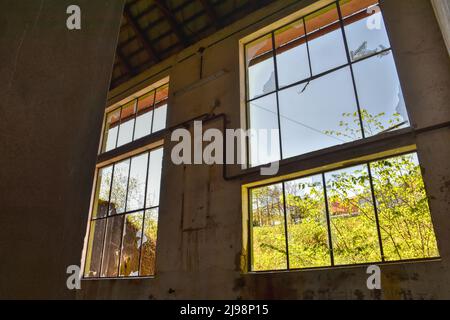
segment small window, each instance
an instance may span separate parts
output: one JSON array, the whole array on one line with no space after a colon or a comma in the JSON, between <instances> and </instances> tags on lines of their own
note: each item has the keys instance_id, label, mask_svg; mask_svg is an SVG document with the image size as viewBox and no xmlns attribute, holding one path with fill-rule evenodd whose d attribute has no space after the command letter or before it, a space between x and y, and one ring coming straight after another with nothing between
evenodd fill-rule
<instances>
[{"instance_id":1,"label":"small window","mask_svg":"<svg viewBox=\"0 0 450 320\"><path fill-rule=\"evenodd\" d=\"M255 155L261 148L261 142L256 139L249 139L249 165L253 167L272 161L291 158L385 133L409 127L410 123L391 47L378 1L346 0L331 4L271 32L257 39L245 44L246 78L246 102L247 124L250 129L279 129L278 147L269 158L259 159Z\"/></svg>"},{"instance_id":2,"label":"small window","mask_svg":"<svg viewBox=\"0 0 450 320\"><path fill-rule=\"evenodd\" d=\"M163 149L159 148L130 158L98 170L96 190L91 218L84 274L86 278L144 277L155 275L155 266L159 202Z\"/></svg>"},{"instance_id":3,"label":"small window","mask_svg":"<svg viewBox=\"0 0 450 320\"><path fill-rule=\"evenodd\" d=\"M169 84L165 84L160 87L145 94L137 99L132 100L132 101L109 112L106 116L101 153L107 152L162 130L166 129L167 105L169 90Z\"/></svg>"},{"instance_id":4,"label":"small window","mask_svg":"<svg viewBox=\"0 0 450 320\"><path fill-rule=\"evenodd\" d=\"M251 271L267 271L301 269L436 258L439 254L417 153L412 153L378 160L338 170L281 182L267 186L256 187L249 190L251 247L250 266Z\"/></svg>"}]
</instances>

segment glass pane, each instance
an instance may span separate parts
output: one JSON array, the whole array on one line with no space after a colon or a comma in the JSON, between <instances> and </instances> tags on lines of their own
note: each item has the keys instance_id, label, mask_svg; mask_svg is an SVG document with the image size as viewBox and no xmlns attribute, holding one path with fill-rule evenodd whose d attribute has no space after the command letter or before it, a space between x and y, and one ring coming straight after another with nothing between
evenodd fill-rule
<instances>
[{"instance_id":1,"label":"glass pane","mask_svg":"<svg viewBox=\"0 0 450 320\"><path fill-rule=\"evenodd\" d=\"M373 177L374 189L377 202L383 247L386 261L392 261L438 257L439 255L429 207L418 159L416 153L371 163Z\"/></svg>"},{"instance_id":2,"label":"glass pane","mask_svg":"<svg viewBox=\"0 0 450 320\"><path fill-rule=\"evenodd\" d=\"M92 221L90 225L89 238L88 246L87 250L85 266L85 277L100 277L101 259L103 242L104 238L106 219L101 219L103 220Z\"/></svg>"},{"instance_id":3,"label":"glass pane","mask_svg":"<svg viewBox=\"0 0 450 320\"><path fill-rule=\"evenodd\" d=\"M292 24L275 32L275 38L277 57L277 65L279 85L282 87L297 82L310 77L311 76L310 71L308 54L305 37L305 31L303 21L299 21Z\"/></svg>"},{"instance_id":4,"label":"glass pane","mask_svg":"<svg viewBox=\"0 0 450 320\"><path fill-rule=\"evenodd\" d=\"M119 147L128 143L133 140L133 136L135 117L135 109L136 105L135 101L134 101L123 107L121 115L121 125L120 123L118 142L117 146Z\"/></svg>"},{"instance_id":5,"label":"glass pane","mask_svg":"<svg viewBox=\"0 0 450 320\"><path fill-rule=\"evenodd\" d=\"M154 105L155 93L155 91L151 91L151 92L144 95L139 98L137 104L138 112L144 111L145 110L152 109Z\"/></svg>"},{"instance_id":6,"label":"glass pane","mask_svg":"<svg viewBox=\"0 0 450 320\"><path fill-rule=\"evenodd\" d=\"M362 138L357 107L350 71L347 67L312 81L308 84L302 84L279 92L282 142L283 146L283 155L284 159L360 139Z\"/></svg>"},{"instance_id":7,"label":"glass pane","mask_svg":"<svg viewBox=\"0 0 450 320\"><path fill-rule=\"evenodd\" d=\"M116 217L108 218L107 220L106 233L103 254L102 271L101 273L102 277L117 277L118 275L119 259L124 216L117 216Z\"/></svg>"},{"instance_id":8,"label":"glass pane","mask_svg":"<svg viewBox=\"0 0 450 320\"><path fill-rule=\"evenodd\" d=\"M378 1L365 1L353 0L351 1L341 1L341 6L343 14L352 16L345 18L345 30L350 53L352 61L356 61L363 58L383 50L390 48L390 44L381 11L378 7L367 8L368 5L374 4ZM365 6L360 6L365 4Z\"/></svg>"},{"instance_id":9,"label":"glass pane","mask_svg":"<svg viewBox=\"0 0 450 320\"><path fill-rule=\"evenodd\" d=\"M110 167L103 168L98 171L97 186L94 204L94 210L92 214L93 219L106 216L108 211L109 198L111 186L112 166L108 166Z\"/></svg>"},{"instance_id":10,"label":"glass pane","mask_svg":"<svg viewBox=\"0 0 450 320\"><path fill-rule=\"evenodd\" d=\"M246 46L246 62L248 82L248 99L253 99L264 94L272 92L276 89L275 73L273 57L273 47L271 34L259 39L251 43Z\"/></svg>"},{"instance_id":11,"label":"glass pane","mask_svg":"<svg viewBox=\"0 0 450 320\"><path fill-rule=\"evenodd\" d=\"M332 5L324 9L305 18L307 31L313 75L316 75L334 68L348 63L343 37L336 5Z\"/></svg>"},{"instance_id":12,"label":"glass pane","mask_svg":"<svg viewBox=\"0 0 450 320\"><path fill-rule=\"evenodd\" d=\"M146 202L146 207L149 208L159 206L160 195L161 181L162 164L163 156L163 149L161 148L150 152L150 159L148 177L147 195Z\"/></svg>"},{"instance_id":13,"label":"glass pane","mask_svg":"<svg viewBox=\"0 0 450 320\"><path fill-rule=\"evenodd\" d=\"M380 133L384 131L389 131L401 128L409 127L409 120L401 87L392 53L388 52L356 63L353 66L356 84L358 92L366 137L369 137Z\"/></svg>"},{"instance_id":14,"label":"glass pane","mask_svg":"<svg viewBox=\"0 0 450 320\"><path fill-rule=\"evenodd\" d=\"M250 162L252 166L256 166L269 163L280 160L279 132L274 132L271 130L279 130L278 122L276 94L271 94L271 95L260 98L249 103L249 126L254 133L250 138Z\"/></svg>"},{"instance_id":15,"label":"glass pane","mask_svg":"<svg viewBox=\"0 0 450 320\"><path fill-rule=\"evenodd\" d=\"M153 114L153 110L148 110L144 113L142 113L138 115L136 119L135 136L135 140L142 138L151 134L151 130Z\"/></svg>"},{"instance_id":16,"label":"glass pane","mask_svg":"<svg viewBox=\"0 0 450 320\"><path fill-rule=\"evenodd\" d=\"M289 256L290 268L294 269L330 266L331 264L326 212L323 184L321 175L319 175L285 183L286 197L286 203L288 230Z\"/></svg>"},{"instance_id":17,"label":"glass pane","mask_svg":"<svg viewBox=\"0 0 450 320\"><path fill-rule=\"evenodd\" d=\"M156 261L157 229L158 231L158 209L153 209L145 211L144 237L143 236L142 254L140 272L140 276L151 276L155 275Z\"/></svg>"},{"instance_id":18,"label":"glass pane","mask_svg":"<svg viewBox=\"0 0 450 320\"><path fill-rule=\"evenodd\" d=\"M167 101L169 96L169 84L167 84L162 86L156 90L156 95L155 104L159 104L159 103Z\"/></svg>"},{"instance_id":19,"label":"glass pane","mask_svg":"<svg viewBox=\"0 0 450 320\"><path fill-rule=\"evenodd\" d=\"M122 243L121 259L120 272L120 276L133 277L139 276L139 267L141 246L142 234L143 220L144 216L143 212L139 213L131 214L125 216L125 222L124 233Z\"/></svg>"},{"instance_id":20,"label":"glass pane","mask_svg":"<svg viewBox=\"0 0 450 320\"><path fill-rule=\"evenodd\" d=\"M163 104L163 105L157 107L154 112L153 131L153 133L157 132L166 128L167 107L167 104Z\"/></svg>"},{"instance_id":21,"label":"glass pane","mask_svg":"<svg viewBox=\"0 0 450 320\"><path fill-rule=\"evenodd\" d=\"M111 112L107 114L104 135L104 139L103 143L102 152L106 152L111 150L115 148L116 146L118 129L120 120L120 114L121 110L120 108L116 110Z\"/></svg>"},{"instance_id":22,"label":"glass pane","mask_svg":"<svg viewBox=\"0 0 450 320\"><path fill-rule=\"evenodd\" d=\"M127 189L129 169L130 159L122 162L115 165L114 170L113 181L111 193L111 200L109 208L109 214L111 215L123 213L125 210L126 195Z\"/></svg>"},{"instance_id":23,"label":"glass pane","mask_svg":"<svg viewBox=\"0 0 450 320\"><path fill-rule=\"evenodd\" d=\"M147 171L148 153L132 158L131 161L130 175L128 183L128 187L127 206L126 208L127 212L142 209L144 209L145 191L146 179Z\"/></svg>"},{"instance_id":24,"label":"glass pane","mask_svg":"<svg viewBox=\"0 0 450 320\"><path fill-rule=\"evenodd\" d=\"M376 220L371 191L367 165L358 166L325 174L326 178L333 248L335 264L340 265L380 262L381 258Z\"/></svg>"},{"instance_id":25,"label":"glass pane","mask_svg":"<svg viewBox=\"0 0 450 320\"><path fill-rule=\"evenodd\" d=\"M285 228L285 222L283 205L282 184L278 184L270 186L251 190L252 218L252 270L256 271L287 270Z\"/></svg>"}]
</instances>

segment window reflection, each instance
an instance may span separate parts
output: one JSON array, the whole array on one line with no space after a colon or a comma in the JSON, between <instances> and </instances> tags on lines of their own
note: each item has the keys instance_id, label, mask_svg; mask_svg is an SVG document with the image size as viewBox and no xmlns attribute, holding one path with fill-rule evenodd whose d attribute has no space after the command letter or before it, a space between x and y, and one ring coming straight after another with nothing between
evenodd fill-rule
<instances>
[{"instance_id":1,"label":"window reflection","mask_svg":"<svg viewBox=\"0 0 450 320\"><path fill-rule=\"evenodd\" d=\"M85 277L100 277L101 259L102 259L103 245L104 236L105 232L106 220L102 218L102 220L93 221L90 223L89 238L87 247L87 251L85 265L85 272L84 270Z\"/></svg>"},{"instance_id":2,"label":"window reflection","mask_svg":"<svg viewBox=\"0 0 450 320\"><path fill-rule=\"evenodd\" d=\"M129 169L130 160L126 160L114 166L114 170L112 187L111 192L111 198L109 206L109 214L112 215L123 213L125 210L126 200Z\"/></svg>"},{"instance_id":3,"label":"window reflection","mask_svg":"<svg viewBox=\"0 0 450 320\"><path fill-rule=\"evenodd\" d=\"M252 271L273 270L282 270L287 268L286 244L285 231L285 221L283 205L283 198L282 183L270 186L251 190L252 218Z\"/></svg>"},{"instance_id":4,"label":"window reflection","mask_svg":"<svg viewBox=\"0 0 450 320\"><path fill-rule=\"evenodd\" d=\"M127 212L145 208L144 207L145 194L146 176L147 170L148 154L144 154L133 158L131 160L130 176L128 182L128 187L127 204L126 208Z\"/></svg>"},{"instance_id":5,"label":"window reflection","mask_svg":"<svg viewBox=\"0 0 450 320\"><path fill-rule=\"evenodd\" d=\"M153 209L145 211L145 216L144 231L142 249L142 259L140 271L140 276L150 276L155 275L156 263L156 249L157 241L158 219L158 209Z\"/></svg>"},{"instance_id":6,"label":"window reflection","mask_svg":"<svg viewBox=\"0 0 450 320\"><path fill-rule=\"evenodd\" d=\"M121 238L123 226L124 216L117 216L107 219L106 225L106 231L104 243L102 264L102 268L101 277L117 277L119 269L119 259L121 243Z\"/></svg>"},{"instance_id":7,"label":"window reflection","mask_svg":"<svg viewBox=\"0 0 450 320\"><path fill-rule=\"evenodd\" d=\"M121 256L120 269L120 276L133 277L139 276L140 253L141 249L142 236L143 220L144 216L143 212L138 213L125 215L125 223L122 244Z\"/></svg>"},{"instance_id":8,"label":"window reflection","mask_svg":"<svg viewBox=\"0 0 450 320\"><path fill-rule=\"evenodd\" d=\"M93 214L93 218L101 217L105 217L108 212L108 206L111 186L112 172L112 166L110 166L99 170L97 181L97 188L94 202L95 204Z\"/></svg>"}]
</instances>

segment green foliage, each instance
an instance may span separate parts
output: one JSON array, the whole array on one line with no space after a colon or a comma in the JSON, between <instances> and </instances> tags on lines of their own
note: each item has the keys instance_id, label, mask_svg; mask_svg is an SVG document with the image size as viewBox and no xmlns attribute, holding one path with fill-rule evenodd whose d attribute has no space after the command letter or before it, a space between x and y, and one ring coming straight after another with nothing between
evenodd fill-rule
<instances>
[{"instance_id":1,"label":"green foliage","mask_svg":"<svg viewBox=\"0 0 450 320\"><path fill-rule=\"evenodd\" d=\"M287 250L289 250L289 268L300 268L323 267L331 265L326 208L328 208L331 239L335 265L382 262L382 249L386 261L395 261L435 257L439 256L437 245L421 171L416 154L407 154L325 174L327 199L325 200L322 175L284 183L285 197L283 195L283 184L279 184L252 190L252 267L253 271L272 270L282 270L287 268ZM363 116L371 133L378 133L386 130L378 119L385 115L370 116L367 112L363 112ZM361 133L351 131L347 122L342 122L343 131L341 135L353 136ZM395 115L389 123L394 127L401 124L399 115ZM343 117L357 117L358 115L344 114Z\"/></svg>"}]
</instances>

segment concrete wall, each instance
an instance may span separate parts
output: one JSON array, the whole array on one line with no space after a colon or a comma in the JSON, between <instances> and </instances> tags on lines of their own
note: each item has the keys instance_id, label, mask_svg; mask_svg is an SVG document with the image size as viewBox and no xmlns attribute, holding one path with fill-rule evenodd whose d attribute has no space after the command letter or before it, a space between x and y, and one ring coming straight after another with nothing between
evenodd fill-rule
<instances>
[{"instance_id":1,"label":"concrete wall","mask_svg":"<svg viewBox=\"0 0 450 320\"><path fill-rule=\"evenodd\" d=\"M432 3L439 23L441 28L444 39L446 43L449 54L450 54L450 0L431 0Z\"/></svg>"},{"instance_id":2,"label":"concrete wall","mask_svg":"<svg viewBox=\"0 0 450 320\"><path fill-rule=\"evenodd\" d=\"M3 0L0 15L0 107L0 230L0 298L74 298L74 292L66 289L66 266L79 264L87 220L86 212L89 206L89 200L104 107L108 91L123 4L123 0L76 0L82 11L82 31L69 31L66 27L66 8L75 1L67 0L29 0L25 1Z\"/></svg>"},{"instance_id":3,"label":"concrete wall","mask_svg":"<svg viewBox=\"0 0 450 320\"><path fill-rule=\"evenodd\" d=\"M427 299L450 298L450 161L450 129L446 128L411 138L413 143L417 143L419 155L424 169L424 178L431 201L431 208L442 257L441 261L388 265L382 266L383 293L366 290L366 267L337 268L326 270L281 273L247 274L241 271L243 223L241 205L241 187L247 180L224 181L221 166L175 166L170 161L170 147L166 148L164 164L157 256L157 275L154 279L127 280L84 281L77 298L176 299L250 298L299 299L325 298L362 299ZM170 126L210 111L216 99L221 103L215 113L227 113L229 128L239 128L241 123L240 64L240 39L275 21L313 2L311 1L280 1L257 12L152 69L110 93L111 103L167 74L171 76L171 91L169 117ZM450 65L446 49L430 2L426 0L384 0L382 4L408 107L415 129L450 121ZM178 95L174 94L199 80L199 56L194 54L200 46L207 47L204 57L204 76L208 77L221 70L228 70L225 75L198 88ZM338 152L325 160L329 162L337 161L340 156ZM220 127L220 121L209 125Z\"/></svg>"}]
</instances>

